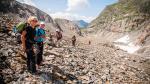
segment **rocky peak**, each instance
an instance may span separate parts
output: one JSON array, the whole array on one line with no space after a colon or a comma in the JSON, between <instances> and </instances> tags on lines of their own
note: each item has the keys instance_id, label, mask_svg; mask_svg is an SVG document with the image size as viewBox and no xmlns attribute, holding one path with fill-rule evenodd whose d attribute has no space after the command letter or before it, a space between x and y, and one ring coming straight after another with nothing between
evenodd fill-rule
<instances>
[{"instance_id":1,"label":"rocky peak","mask_svg":"<svg viewBox=\"0 0 150 84\"><path fill-rule=\"evenodd\" d=\"M25 19L24 20L28 18L30 16L37 16L39 20L43 20L48 23L52 23L53 21L51 17L49 15L37 8L29 5L20 3L14 0L4 0L0 1L0 13L8 14L12 13L12 15L10 16L17 18L19 20Z\"/></svg>"}]
</instances>

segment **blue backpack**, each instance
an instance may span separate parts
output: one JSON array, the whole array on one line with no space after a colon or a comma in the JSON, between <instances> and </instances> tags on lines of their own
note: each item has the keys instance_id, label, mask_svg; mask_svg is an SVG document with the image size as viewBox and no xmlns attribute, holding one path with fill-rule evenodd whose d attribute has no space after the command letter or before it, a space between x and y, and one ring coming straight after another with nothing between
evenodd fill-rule
<instances>
[{"instance_id":1,"label":"blue backpack","mask_svg":"<svg viewBox=\"0 0 150 84\"><path fill-rule=\"evenodd\" d=\"M45 30L41 28L36 28L36 30L35 39L33 39L37 42L42 42L46 39L40 36L46 35L45 34Z\"/></svg>"}]
</instances>

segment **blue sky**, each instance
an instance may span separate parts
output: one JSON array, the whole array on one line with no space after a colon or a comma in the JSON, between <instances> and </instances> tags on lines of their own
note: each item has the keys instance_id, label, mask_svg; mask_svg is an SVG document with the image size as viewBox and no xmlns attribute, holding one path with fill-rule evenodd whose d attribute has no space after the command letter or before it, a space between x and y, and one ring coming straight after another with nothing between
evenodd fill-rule
<instances>
[{"instance_id":1,"label":"blue sky","mask_svg":"<svg viewBox=\"0 0 150 84\"><path fill-rule=\"evenodd\" d=\"M24 3L35 6L40 9L51 15L54 18L62 18L72 20L78 20L82 19L88 22L89 22L97 17L100 13L106 6L117 2L119 0L17 0L19 1L23 3Z\"/></svg>"}]
</instances>

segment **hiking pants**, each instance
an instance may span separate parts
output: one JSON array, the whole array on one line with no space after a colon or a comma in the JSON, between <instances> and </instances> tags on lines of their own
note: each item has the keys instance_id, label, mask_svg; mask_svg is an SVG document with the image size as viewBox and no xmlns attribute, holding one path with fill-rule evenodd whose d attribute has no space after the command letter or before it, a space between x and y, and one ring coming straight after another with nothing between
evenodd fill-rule
<instances>
[{"instance_id":1,"label":"hiking pants","mask_svg":"<svg viewBox=\"0 0 150 84\"><path fill-rule=\"evenodd\" d=\"M43 46L44 48L43 42L39 42L41 43L36 43L37 46L35 47L37 48L36 51L36 64L39 65L40 65L43 60L43 55L42 57L43 53Z\"/></svg>"},{"instance_id":2,"label":"hiking pants","mask_svg":"<svg viewBox=\"0 0 150 84\"><path fill-rule=\"evenodd\" d=\"M75 46L76 40L72 40L72 46Z\"/></svg>"},{"instance_id":3,"label":"hiking pants","mask_svg":"<svg viewBox=\"0 0 150 84\"><path fill-rule=\"evenodd\" d=\"M35 55L33 49L33 44L29 43L26 43L26 47L27 61L27 65L28 71L32 71L30 72L35 73L36 71L35 57Z\"/></svg>"}]
</instances>

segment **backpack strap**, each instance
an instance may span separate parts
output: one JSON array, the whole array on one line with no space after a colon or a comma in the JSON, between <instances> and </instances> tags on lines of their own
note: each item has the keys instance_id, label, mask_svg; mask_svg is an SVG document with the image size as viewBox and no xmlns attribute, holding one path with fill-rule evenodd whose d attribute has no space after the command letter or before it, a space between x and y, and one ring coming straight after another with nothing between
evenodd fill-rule
<instances>
[{"instance_id":1,"label":"backpack strap","mask_svg":"<svg viewBox=\"0 0 150 84\"><path fill-rule=\"evenodd\" d=\"M41 29L36 30L38 31L38 35L41 36L42 34L40 30Z\"/></svg>"},{"instance_id":2,"label":"backpack strap","mask_svg":"<svg viewBox=\"0 0 150 84\"><path fill-rule=\"evenodd\" d=\"M26 22L24 26L25 29L26 27L30 25Z\"/></svg>"}]
</instances>

